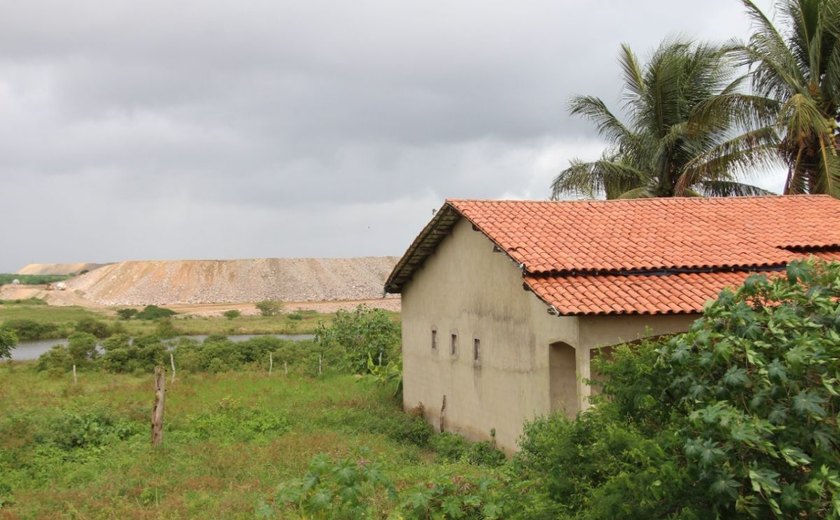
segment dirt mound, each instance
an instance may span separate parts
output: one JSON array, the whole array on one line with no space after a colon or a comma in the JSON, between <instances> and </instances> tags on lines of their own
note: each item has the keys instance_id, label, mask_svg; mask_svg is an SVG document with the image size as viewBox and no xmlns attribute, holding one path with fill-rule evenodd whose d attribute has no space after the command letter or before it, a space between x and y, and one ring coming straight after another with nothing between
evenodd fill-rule
<instances>
[{"instance_id":1,"label":"dirt mound","mask_svg":"<svg viewBox=\"0 0 840 520\"><path fill-rule=\"evenodd\" d=\"M382 296L384 282L398 260L396 257L363 257L359 258L327 259L306 258L296 259L200 260L174 261L128 261L107 265L67 281L67 289L96 304L109 305L240 303L268 300L303 302L376 299Z\"/></svg>"},{"instance_id":2,"label":"dirt mound","mask_svg":"<svg viewBox=\"0 0 840 520\"><path fill-rule=\"evenodd\" d=\"M79 273L83 271L91 271L106 264L86 263L67 263L65 264L28 264L16 272L16 274L29 275L67 275Z\"/></svg>"}]
</instances>

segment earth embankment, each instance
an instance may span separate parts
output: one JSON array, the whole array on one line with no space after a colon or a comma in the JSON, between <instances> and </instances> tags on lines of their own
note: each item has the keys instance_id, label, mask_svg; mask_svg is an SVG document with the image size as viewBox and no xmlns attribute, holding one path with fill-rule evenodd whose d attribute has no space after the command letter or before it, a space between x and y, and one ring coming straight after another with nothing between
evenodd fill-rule
<instances>
[{"instance_id":1,"label":"earth embankment","mask_svg":"<svg viewBox=\"0 0 840 520\"><path fill-rule=\"evenodd\" d=\"M384 282L396 263L398 257L360 257L356 258L318 258L160 261L126 261L103 266L67 281L67 290L95 304L107 306L119 305L244 303L266 300L277 300L287 302L315 302L353 300L370 300L381 298Z\"/></svg>"}]
</instances>

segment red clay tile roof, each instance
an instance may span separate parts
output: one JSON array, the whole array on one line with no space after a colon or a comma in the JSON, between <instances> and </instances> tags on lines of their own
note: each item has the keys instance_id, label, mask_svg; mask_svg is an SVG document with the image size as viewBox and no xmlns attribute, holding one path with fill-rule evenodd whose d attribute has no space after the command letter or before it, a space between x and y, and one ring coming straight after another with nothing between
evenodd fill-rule
<instances>
[{"instance_id":1,"label":"red clay tile roof","mask_svg":"<svg viewBox=\"0 0 840 520\"><path fill-rule=\"evenodd\" d=\"M667 198L605 201L488 201L452 200L448 202L530 273L568 273L689 268L775 266L782 265L799 256L783 248L815 249L840 245L840 201L826 196L796 196L790 197L700 198Z\"/></svg>"},{"instance_id":2,"label":"red clay tile roof","mask_svg":"<svg viewBox=\"0 0 840 520\"><path fill-rule=\"evenodd\" d=\"M643 199L608 201L499 201L449 200L417 238L390 276L385 290L398 293L413 271L427 258L459 218L465 218L522 267L525 286L561 314L660 314L701 312L705 302L716 297L722 288L739 286L752 271L779 271L789 262L811 254L827 260L840 260L840 201L826 196Z\"/></svg>"}]
</instances>

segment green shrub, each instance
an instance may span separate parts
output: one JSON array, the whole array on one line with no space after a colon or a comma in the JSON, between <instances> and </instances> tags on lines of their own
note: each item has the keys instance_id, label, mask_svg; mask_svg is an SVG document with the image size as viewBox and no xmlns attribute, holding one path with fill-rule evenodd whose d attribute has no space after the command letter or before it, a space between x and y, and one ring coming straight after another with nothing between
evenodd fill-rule
<instances>
[{"instance_id":1,"label":"green shrub","mask_svg":"<svg viewBox=\"0 0 840 520\"><path fill-rule=\"evenodd\" d=\"M61 337L61 330L57 325L50 323L42 323L28 319L13 319L3 322L2 329L14 332L19 341L33 341L45 339L56 339Z\"/></svg>"},{"instance_id":2,"label":"green shrub","mask_svg":"<svg viewBox=\"0 0 840 520\"><path fill-rule=\"evenodd\" d=\"M131 308L123 308L116 311L118 318L122 320L129 320L137 316L139 312L137 309Z\"/></svg>"},{"instance_id":3,"label":"green shrub","mask_svg":"<svg viewBox=\"0 0 840 520\"><path fill-rule=\"evenodd\" d=\"M50 422L50 427L45 440L64 450L70 450L82 448L98 447L117 440L123 440L139 433L141 425L115 419L110 413L103 410L96 410L83 413L66 412Z\"/></svg>"},{"instance_id":4,"label":"green shrub","mask_svg":"<svg viewBox=\"0 0 840 520\"><path fill-rule=\"evenodd\" d=\"M110 336L112 332L108 324L102 321L87 317L80 319L76 324L74 329L78 332L83 332L91 334L97 338L102 339Z\"/></svg>"},{"instance_id":5,"label":"green shrub","mask_svg":"<svg viewBox=\"0 0 840 520\"><path fill-rule=\"evenodd\" d=\"M148 373L153 371L154 367L165 362L166 348L157 336L150 336L139 338L133 340L125 334L119 334L105 340L102 346L105 352L101 359L102 367L109 372L120 373Z\"/></svg>"},{"instance_id":6,"label":"green shrub","mask_svg":"<svg viewBox=\"0 0 840 520\"><path fill-rule=\"evenodd\" d=\"M235 399L225 398L218 403L214 411L192 416L175 431L183 432L187 437L204 440L215 439L231 442L242 442L264 438L274 438L290 430L291 426L289 419L285 415L265 410L244 407Z\"/></svg>"},{"instance_id":7,"label":"green shrub","mask_svg":"<svg viewBox=\"0 0 840 520\"><path fill-rule=\"evenodd\" d=\"M531 496L544 498L557 514L577 518L827 518L840 513L840 454L837 416L840 411L840 318L840 264L793 262L784 274L771 280L761 275L750 277L736 293L724 291L687 333L615 351L614 359L596 367L603 375L603 396L598 405L571 421L562 417L542 418L526 426L514 464L516 480L531 484Z\"/></svg>"},{"instance_id":8,"label":"green shrub","mask_svg":"<svg viewBox=\"0 0 840 520\"><path fill-rule=\"evenodd\" d=\"M81 367L90 364L98 357L97 344L98 342L96 336L85 332L76 332L69 336L67 348L69 354L74 364Z\"/></svg>"},{"instance_id":9,"label":"green shrub","mask_svg":"<svg viewBox=\"0 0 840 520\"><path fill-rule=\"evenodd\" d=\"M159 338L166 339L174 338L182 334L180 330L176 327L171 318L162 318L157 320L155 327L154 335Z\"/></svg>"},{"instance_id":10,"label":"green shrub","mask_svg":"<svg viewBox=\"0 0 840 520\"><path fill-rule=\"evenodd\" d=\"M135 314L135 319L148 320L156 320L162 318L168 318L178 313L170 309L159 307L155 305L149 305Z\"/></svg>"},{"instance_id":11,"label":"green shrub","mask_svg":"<svg viewBox=\"0 0 840 520\"><path fill-rule=\"evenodd\" d=\"M261 316L267 317L274 316L282 312L284 304L280 301L268 300L263 300L255 304L256 308L260 311Z\"/></svg>"},{"instance_id":12,"label":"green shrub","mask_svg":"<svg viewBox=\"0 0 840 520\"><path fill-rule=\"evenodd\" d=\"M16 335L13 331L0 329L0 359L7 358L11 358L11 351L17 344L18 340Z\"/></svg>"},{"instance_id":13,"label":"green shrub","mask_svg":"<svg viewBox=\"0 0 840 520\"><path fill-rule=\"evenodd\" d=\"M54 345L51 349L39 356L35 366L36 370L41 371L46 371L52 373L66 372L72 369L74 362L66 346L62 345Z\"/></svg>"},{"instance_id":14,"label":"green shrub","mask_svg":"<svg viewBox=\"0 0 840 520\"><path fill-rule=\"evenodd\" d=\"M390 415L377 417L370 425L371 431L383 433L394 440L403 443L408 443L416 445L420 447L427 447L433 435L433 430L430 424L424 420L422 416L404 413Z\"/></svg>"},{"instance_id":15,"label":"green shrub","mask_svg":"<svg viewBox=\"0 0 840 520\"><path fill-rule=\"evenodd\" d=\"M231 309L233 310L228 310L223 313L224 317L230 320L241 317L241 313L239 310Z\"/></svg>"},{"instance_id":16,"label":"green shrub","mask_svg":"<svg viewBox=\"0 0 840 520\"><path fill-rule=\"evenodd\" d=\"M283 483L279 488L275 501L285 511L296 511L305 518L345 519L374 518L373 498L377 496L394 497L396 493L394 486L384 475L378 464L369 461L363 458L356 459L350 458L335 462L331 461L326 455L321 454L314 457L310 463L307 473L302 479L296 479ZM273 512L271 505L263 504L260 509L263 516L272 516Z\"/></svg>"},{"instance_id":17,"label":"green shrub","mask_svg":"<svg viewBox=\"0 0 840 520\"><path fill-rule=\"evenodd\" d=\"M401 334L399 324L395 323L385 311L359 306L351 312L342 310L337 311L334 321L328 326L321 324L316 334L315 342L323 346L339 346L344 350L347 367L354 373L369 373L368 363L370 359L376 365L386 365L399 358Z\"/></svg>"}]
</instances>

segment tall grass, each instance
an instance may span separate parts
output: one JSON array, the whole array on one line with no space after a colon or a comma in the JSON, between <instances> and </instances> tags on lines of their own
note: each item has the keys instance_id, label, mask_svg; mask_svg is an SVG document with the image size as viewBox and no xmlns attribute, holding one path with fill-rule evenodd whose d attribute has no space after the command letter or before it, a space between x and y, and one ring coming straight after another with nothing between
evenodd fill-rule
<instances>
[{"instance_id":1,"label":"tall grass","mask_svg":"<svg viewBox=\"0 0 840 520\"><path fill-rule=\"evenodd\" d=\"M216 374L179 373L175 382L167 384L164 447L154 452L149 445L148 418L153 397L151 376L124 375L84 372L75 386L69 374L56 377L32 371L31 364L0 363L0 516L27 518L69 516L84 518L192 518L196 517L253 518L257 505L273 499L278 483L303 475L313 457L321 452L335 458L364 457L377 460L389 478L403 487L454 472L468 476L493 471L463 463L439 463L422 426L421 420L402 413L387 391L366 379L337 375L320 378L284 377L281 372L231 372ZM421 437L413 441L405 435Z\"/></svg>"}]
</instances>

